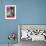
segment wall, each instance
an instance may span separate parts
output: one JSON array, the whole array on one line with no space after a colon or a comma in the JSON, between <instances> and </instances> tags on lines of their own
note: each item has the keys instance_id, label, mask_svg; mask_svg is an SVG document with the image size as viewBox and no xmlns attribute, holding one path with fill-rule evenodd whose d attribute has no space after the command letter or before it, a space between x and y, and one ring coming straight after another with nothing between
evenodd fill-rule
<instances>
[{"instance_id":1,"label":"wall","mask_svg":"<svg viewBox=\"0 0 46 46\"><path fill-rule=\"evenodd\" d=\"M8 36L10 32L15 32L17 37L18 34L17 25L17 24L16 20L7 20L3 17L5 17L5 5L9 4L17 4L13 1L15 0L0 0L0 44L7 44L9 42L8 37ZM18 39L17 41L18 38L16 38L15 43L18 43ZM15 3L13 3L13 2L14 2ZM11 41L10 40L10 42L11 42Z\"/></svg>"},{"instance_id":2,"label":"wall","mask_svg":"<svg viewBox=\"0 0 46 46\"><path fill-rule=\"evenodd\" d=\"M17 6L17 23L22 24L46 24L46 0L17 0L17 4L16 2Z\"/></svg>"}]
</instances>

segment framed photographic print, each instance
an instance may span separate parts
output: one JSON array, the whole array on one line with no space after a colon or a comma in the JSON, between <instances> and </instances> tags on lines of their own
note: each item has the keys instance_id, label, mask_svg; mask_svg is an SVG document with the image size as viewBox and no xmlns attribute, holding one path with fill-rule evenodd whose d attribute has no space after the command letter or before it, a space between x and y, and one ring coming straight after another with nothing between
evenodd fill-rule
<instances>
[{"instance_id":1,"label":"framed photographic print","mask_svg":"<svg viewBox=\"0 0 46 46\"><path fill-rule=\"evenodd\" d=\"M16 5L5 5L5 19L16 19Z\"/></svg>"}]
</instances>

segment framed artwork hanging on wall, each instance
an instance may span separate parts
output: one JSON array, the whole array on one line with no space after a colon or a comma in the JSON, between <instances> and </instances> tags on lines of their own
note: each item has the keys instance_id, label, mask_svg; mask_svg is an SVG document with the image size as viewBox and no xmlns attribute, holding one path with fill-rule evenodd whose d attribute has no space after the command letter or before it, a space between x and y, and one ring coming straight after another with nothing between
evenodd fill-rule
<instances>
[{"instance_id":1,"label":"framed artwork hanging on wall","mask_svg":"<svg viewBox=\"0 0 46 46\"><path fill-rule=\"evenodd\" d=\"M5 5L5 19L16 19L16 5Z\"/></svg>"}]
</instances>

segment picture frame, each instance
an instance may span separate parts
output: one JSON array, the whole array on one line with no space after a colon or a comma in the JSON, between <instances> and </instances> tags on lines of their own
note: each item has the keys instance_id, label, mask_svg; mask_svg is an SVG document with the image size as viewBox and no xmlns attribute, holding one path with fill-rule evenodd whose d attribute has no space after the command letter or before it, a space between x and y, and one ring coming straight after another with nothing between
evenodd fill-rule
<instances>
[{"instance_id":1,"label":"picture frame","mask_svg":"<svg viewBox=\"0 0 46 46\"><path fill-rule=\"evenodd\" d=\"M5 5L5 19L16 19L16 5Z\"/></svg>"}]
</instances>

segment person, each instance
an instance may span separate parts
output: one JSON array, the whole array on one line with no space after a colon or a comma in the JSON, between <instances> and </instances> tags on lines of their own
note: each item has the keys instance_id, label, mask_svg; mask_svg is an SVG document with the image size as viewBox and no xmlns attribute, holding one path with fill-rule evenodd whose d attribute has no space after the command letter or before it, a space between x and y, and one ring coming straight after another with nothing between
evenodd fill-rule
<instances>
[{"instance_id":1,"label":"person","mask_svg":"<svg viewBox=\"0 0 46 46\"><path fill-rule=\"evenodd\" d=\"M14 17L14 7L7 7L7 17Z\"/></svg>"}]
</instances>

